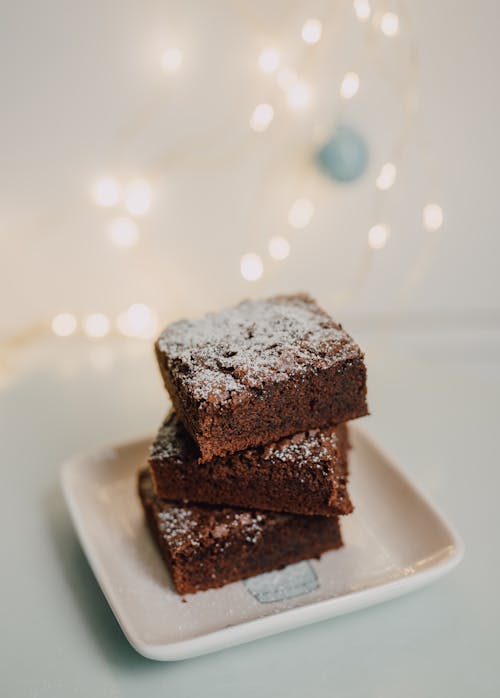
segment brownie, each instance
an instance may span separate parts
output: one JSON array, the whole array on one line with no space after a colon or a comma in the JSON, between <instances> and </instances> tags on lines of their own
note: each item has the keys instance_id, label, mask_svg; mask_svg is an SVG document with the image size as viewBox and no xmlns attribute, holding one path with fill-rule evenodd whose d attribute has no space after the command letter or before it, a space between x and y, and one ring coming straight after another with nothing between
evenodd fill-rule
<instances>
[{"instance_id":1,"label":"brownie","mask_svg":"<svg viewBox=\"0 0 500 698\"><path fill-rule=\"evenodd\" d=\"M353 508L347 492L347 457L348 451L347 428L345 424L321 430L313 430L282 439L277 442L241 451L203 463L198 462L199 450L173 411L167 417L151 447L149 462L156 495L166 499L264 509L298 514L330 516L350 513Z\"/></svg>"},{"instance_id":2,"label":"brownie","mask_svg":"<svg viewBox=\"0 0 500 698\"><path fill-rule=\"evenodd\" d=\"M255 301L245 301L234 307L193 321L181 320L168 326L156 341L156 354L164 382L179 418L200 449L200 461L205 462L213 458L274 441L296 433L341 423L367 414L366 393L366 372L363 354L351 337L337 324L307 295L300 294Z\"/></svg>"},{"instance_id":3,"label":"brownie","mask_svg":"<svg viewBox=\"0 0 500 698\"><path fill-rule=\"evenodd\" d=\"M155 497L149 472L146 468L139 473L138 488L148 523L160 551L171 573L175 587L181 595L217 587L291 564L302 560L320 556L323 552L340 547L342 543L338 517L308 517L259 511L202 505L178 504Z\"/></svg>"}]
</instances>

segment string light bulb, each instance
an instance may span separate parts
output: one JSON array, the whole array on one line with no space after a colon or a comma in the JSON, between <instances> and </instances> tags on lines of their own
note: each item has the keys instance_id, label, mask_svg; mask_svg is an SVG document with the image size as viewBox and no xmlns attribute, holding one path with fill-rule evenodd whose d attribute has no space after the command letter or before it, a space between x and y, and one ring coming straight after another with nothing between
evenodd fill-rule
<instances>
[{"instance_id":1,"label":"string light bulb","mask_svg":"<svg viewBox=\"0 0 500 698\"><path fill-rule=\"evenodd\" d=\"M382 249L387 243L390 233L388 226L383 224L377 224L370 229L368 233L368 243L370 248L375 249Z\"/></svg>"},{"instance_id":2,"label":"string light bulb","mask_svg":"<svg viewBox=\"0 0 500 698\"><path fill-rule=\"evenodd\" d=\"M298 229L303 229L310 223L314 214L314 204L308 198L299 198L293 203L288 212L288 221L291 227Z\"/></svg>"},{"instance_id":3,"label":"string light bulb","mask_svg":"<svg viewBox=\"0 0 500 698\"><path fill-rule=\"evenodd\" d=\"M353 3L354 10L357 17L359 21L364 21L368 20L371 14L371 8L369 0L354 0Z\"/></svg>"},{"instance_id":4,"label":"string light bulb","mask_svg":"<svg viewBox=\"0 0 500 698\"><path fill-rule=\"evenodd\" d=\"M124 203L127 210L130 213L137 216L144 215L150 208L152 200L152 191L148 182L143 179L138 179L131 182L128 186L126 190Z\"/></svg>"},{"instance_id":5,"label":"string light bulb","mask_svg":"<svg viewBox=\"0 0 500 698\"><path fill-rule=\"evenodd\" d=\"M274 108L269 104L263 103L256 106L250 118L250 127L256 132L263 132L268 128L274 117Z\"/></svg>"},{"instance_id":6,"label":"string light bulb","mask_svg":"<svg viewBox=\"0 0 500 698\"><path fill-rule=\"evenodd\" d=\"M156 335L158 328L158 318L155 312L145 304L141 303L134 303L126 310L118 315L116 322L117 328L124 336L142 339L151 339Z\"/></svg>"},{"instance_id":7,"label":"string light bulb","mask_svg":"<svg viewBox=\"0 0 500 698\"><path fill-rule=\"evenodd\" d=\"M137 244L140 236L138 227L132 219L128 217L117 217L111 223L109 229L109 236L113 244L119 247L132 247Z\"/></svg>"},{"instance_id":8,"label":"string light bulb","mask_svg":"<svg viewBox=\"0 0 500 698\"><path fill-rule=\"evenodd\" d=\"M391 38L395 36L399 33L399 18L397 14L393 12L387 12L382 15L380 22L380 29L384 35Z\"/></svg>"},{"instance_id":9,"label":"string light bulb","mask_svg":"<svg viewBox=\"0 0 500 698\"><path fill-rule=\"evenodd\" d=\"M117 180L111 177L104 177L97 180L93 188L93 198L96 204L103 207L110 207L114 206L118 203L120 196L120 188Z\"/></svg>"},{"instance_id":10,"label":"string light bulb","mask_svg":"<svg viewBox=\"0 0 500 698\"><path fill-rule=\"evenodd\" d=\"M285 259L289 256L290 250L290 245L288 241L283 237L279 236L275 236L270 239L268 245L268 250L271 257L277 261L281 261Z\"/></svg>"},{"instance_id":11,"label":"string light bulb","mask_svg":"<svg viewBox=\"0 0 500 698\"><path fill-rule=\"evenodd\" d=\"M376 180L376 185L379 190L383 191L387 190L392 187L395 181L397 172L396 166L390 162L386 162L382 167L378 176Z\"/></svg>"},{"instance_id":12,"label":"string light bulb","mask_svg":"<svg viewBox=\"0 0 500 698\"><path fill-rule=\"evenodd\" d=\"M166 50L162 55L161 60L161 65L164 71L171 74L177 72L181 65L183 61L183 55L179 48L171 47Z\"/></svg>"},{"instance_id":13,"label":"string light bulb","mask_svg":"<svg viewBox=\"0 0 500 698\"><path fill-rule=\"evenodd\" d=\"M346 99L350 99L355 96L359 89L360 82L358 74L354 72L349 72L345 74L342 80L340 88L340 94L342 98Z\"/></svg>"},{"instance_id":14,"label":"string light bulb","mask_svg":"<svg viewBox=\"0 0 500 698\"><path fill-rule=\"evenodd\" d=\"M422 219L423 225L426 230L430 232L434 232L438 230L442 225L444 220L444 214L442 208L437 204L433 203L429 203L424 207L422 215Z\"/></svg>"},{"instance_id":15,"label":"string light bulb","mask_svg":"<svg viewBox=\"0 0 500 698\"><path fill-rule=\"evenodd\" d=\"M320 40L322 32L322 24L320 20L311 18L306 21L303 25L301 35L304 42L311 45L316 44Z\"/></svg>"},{"instance_id":16,"label":"string light bulb","mask_svg":"<svg viewBox=\"0 0 500 698\"><path fill-rule=\"evenodd\" d=\"M97 339L104 337L109 333L110 327L110 322L107 316L102 313L94 313L87 316L84 321L83 326L84 331L90 338Z\"/></svg>"},{"instance_id":17,"label":"string light bulb","mask_svg":"<svg viewBox=\"0 0 500 698\"><path fill-rule=\"evenodd\" d=\"M259 66L262 71L266 73L271 73L275 71L279 67L281 59L280 54L278 50L274 48L269 48L264 50L259 54L258 61Z\"/></svg>"},{"instance_id":18,"label":"string light bulb","mask_svg":"<svg viewBox=\"0 0 500 698\"><path fill-rule=\"evenodd\" d=\"M246 253L241 257L240 264L240 271L243 278L248 281L256 281L263 275L263 265L261 257L257 254L253 253Z\"/></svg>"},{"instance_id":19,"label":"string light bulb","mask_svg":"<svg viewBox=\"0 0 500 698\"><path fill-rule=\"evenodd\" d=\"M52 319L51 326L52 332L58 336L65 337L72 335L75 331L77 327L77 321L75 315L65 312L57 315Z\"/></svg>"},{"instance_id":20,"label":"string light bulb","mask_svg":"<svg viewBox=\"0 0 500 698\"><path fill-rule=\"evenodd\" d=\"M297 82L287 90L287 104L294 110L302 110L306 108L310 105L312 98L312 92L310 86L302 82Z\"/></svg>"}]
</instances>

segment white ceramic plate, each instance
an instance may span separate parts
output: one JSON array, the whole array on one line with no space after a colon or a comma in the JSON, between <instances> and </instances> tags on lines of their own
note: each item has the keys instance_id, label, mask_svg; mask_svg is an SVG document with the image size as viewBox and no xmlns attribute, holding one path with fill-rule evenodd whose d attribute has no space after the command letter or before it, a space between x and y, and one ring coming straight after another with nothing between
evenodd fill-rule
<instances>
[{"instance_id":1,"label":"white ceramic plate","mask_svg":"<svg viewBox=\"0 0 500 698\"><path fill-rule=\"evenodd\" d=\"M366 607L409 592L433 581L451 570L462 559L463 547L458 535L427 500L356 425L351 430L352 442L350 492L356 508L354 514L342 520L345 548L322 555L322 559L305 562L218 589L187 596L184 601L174 590L168 573L150 537L136 492L136 471L144 463L150 439L75 457L62 466L63 490L80 540L97 579L129 641L144 656L159 660L175 660L195 656Z\"/></svg>"}]
</instances>

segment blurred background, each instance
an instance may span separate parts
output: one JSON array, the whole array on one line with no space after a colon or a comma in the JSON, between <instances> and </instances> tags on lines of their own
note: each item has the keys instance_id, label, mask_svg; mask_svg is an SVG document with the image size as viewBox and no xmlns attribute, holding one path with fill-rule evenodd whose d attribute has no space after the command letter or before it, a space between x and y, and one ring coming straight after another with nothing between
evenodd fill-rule
<instances>
[{"instance_id":1,"label":"blurred background","mask_svg":"<svg viewBox=\"0 0 500 698\"><path fill-rule=\"evenodd\" d=\"M424 1L413 3L365 0L329 2L104 2L68 3L50 0L44 4L24 1L4 6L1 25L2 147L0 230L2 245L1 328L5 351L53 334L101 338L113 334L152 337L161 323L224 306L244 297L301 289L309 291L352 330L424 331L497 335L500 306L500 278L498 273L500 202L497 192L499 102L497 89L496 4L485 0L480 4Z\"/></svg>"}]
</instances>

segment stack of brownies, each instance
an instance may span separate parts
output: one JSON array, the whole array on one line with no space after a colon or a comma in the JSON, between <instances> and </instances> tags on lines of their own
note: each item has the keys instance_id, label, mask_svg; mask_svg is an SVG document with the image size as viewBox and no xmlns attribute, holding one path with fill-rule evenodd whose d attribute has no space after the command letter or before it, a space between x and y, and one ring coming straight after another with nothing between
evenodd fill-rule
<instances>
[{"instance_id":1,"label":"stack of brownies","mask_svg":"<svg viewBox=\"0 0 500 698\"><path fill-rule=\"evenodd\" d=\"M353 508L347 490L349 448L346 421L366 415L366 371L362 353L351 337L308 296L300 294L242 303L233 308L192 321L184 320L169 325L155 344L160 371L174 408L167 416L150 450L149 467L139 473L139 492L150 527L180 595L209 589L311 558L342 545L338 516L349 514Z\"/></svg>"}]
</instances>

